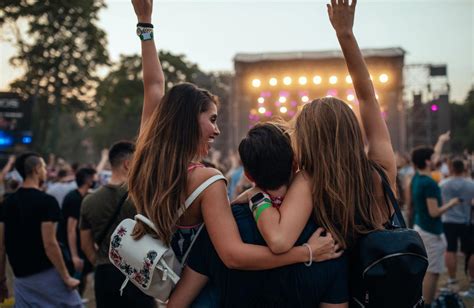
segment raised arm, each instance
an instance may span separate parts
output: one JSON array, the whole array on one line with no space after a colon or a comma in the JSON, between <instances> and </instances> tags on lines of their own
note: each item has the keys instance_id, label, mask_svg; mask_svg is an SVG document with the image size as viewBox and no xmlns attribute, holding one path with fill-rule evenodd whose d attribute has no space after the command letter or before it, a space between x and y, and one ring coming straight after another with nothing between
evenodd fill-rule
<instances>
[{"instance_id":1,"label":"raised arm","mask_svg":"<svg viewBox=\"0 0 474 308\"><path fill-rule=\"evenodd\" d=\"M388 129L382 116L380 107L376 98L374 88L366 65L353 32L354 15L357 1L353 0L349 3L350 0L331 0L331 4L327 4L329 18L335 31L347 64L359 102L361 120L364 127L367 138L368 146L368 156L383 167L387 173L392 185L395 186L396 170L396 163Z\"/></svg>"},{"instance_id":2,"label":"raised arm","mask_svg":"<svg viewBox=\"0 0 474 308\"><path fill-rule=\"evenodd\" d=\"M164 95L164 75L158 56L154 40L152 39L141 41L143 78L144 88L144 103L142 113L140 131L141 131L148 119L159 103ZM153 0L131 0L139 23L151 24L152 16Z\"/></svg>"},{"instance_id":3,"label":"raised arm","mask_svg":"<svg viewBox=\"0 0 474 308\"><path fill-rule=\"evenodd\" d=\"M432 160L433 164L434 164L438 163L441 157L443 147L446 142L450 140L450 131L447 131L439 136L437 142L434 147L434 152L432 156Z\"/></svg>"}]
</instances>

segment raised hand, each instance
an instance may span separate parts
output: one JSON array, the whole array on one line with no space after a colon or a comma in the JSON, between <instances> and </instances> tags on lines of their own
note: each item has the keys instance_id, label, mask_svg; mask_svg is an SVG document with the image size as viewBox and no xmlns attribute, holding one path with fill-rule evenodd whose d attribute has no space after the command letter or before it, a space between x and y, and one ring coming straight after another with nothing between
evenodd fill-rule
<instances>
[{"instance_id":1,"label":"raised hand","mask_svg":"<svg viewBox=\"0 0 474 308\"><path fill-rule=\"evenodd\" d=\"M139 22L147 23L151 23L151 19L153 4L153 0L132 0L132 5L133 3L134 10Z\"/></svg>"},{"instance_id":2,"label":"raised hand","mask_svg":"<svg viewBox=\"0 0 474 308\"><path fill-rule=\"evenodd\" d=\"M446 142L450 140L450 131L448 131L442 134L438 137L438 141L442 142Z\"/></svg>"},{"instance_id":3,"label":"raised hand","mask_svg":"<svg viewBox=\"0 0 474 308\"><path fill-rule=\"evenodd\" d=\"M355 8L357 1L353 0L351 4L349 4L349 0L331 0L331 4L327 4L328 13L330 21L337 34L351 34L353 29Z\"/></svg>"}]
</instances>

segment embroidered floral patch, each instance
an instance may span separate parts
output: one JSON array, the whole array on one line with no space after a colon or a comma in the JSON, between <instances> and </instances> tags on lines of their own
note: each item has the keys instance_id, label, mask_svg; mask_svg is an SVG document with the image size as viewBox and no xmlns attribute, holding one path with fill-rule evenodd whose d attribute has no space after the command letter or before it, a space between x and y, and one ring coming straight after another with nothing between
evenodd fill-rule
<instances>
[{"instance_id":1,"label":"embroidered floral patch","mask_svg":"<svg viewBox=\"0 0 474 308\"><path fill-rule=\"evenodd\" d=\"M110 252L109 250L109 255L115 265L118 267L128 275L130 279L134 280L143 287L146 288L148 283L150 279L150 275L154 261L158 255L156 251L152 250L149 251L146 256L143 260L143 266L141 269L137 269L126 263L120 255L118 249L121 245L121 241L123 237L127 231L125 227L120 227L116 235L112 238Z\"/></svg>"}]
</instances>

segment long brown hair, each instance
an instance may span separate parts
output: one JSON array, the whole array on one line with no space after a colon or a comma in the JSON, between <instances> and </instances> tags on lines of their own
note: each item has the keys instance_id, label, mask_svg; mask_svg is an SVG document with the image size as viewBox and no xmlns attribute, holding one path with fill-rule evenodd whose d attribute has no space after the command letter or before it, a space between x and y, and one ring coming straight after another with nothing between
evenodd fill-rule
<instances>
[{"instance_id":1,"label":"long brown hair","mask_svg":"<svg viewBox=\"0 0 474 308\"><path fill-rule=\"evenodd\" d=\"M294 145L300 170L304 171L311 177L314 208L314 215L318 223L334 236L335 240L345 248L349 246L357 235L367 233L377 228L381 213L376 206L373 176L373 168L364 150L363 136L354 112L350 109L346 103L336 98L329 97L317 99L304 106L295 123Z\"/></svg>"},{"instance_id":2,"label":"long brown hair","mask_svg":"<svg viewBox=\"0 0 474 308\"><path fill-rule=\"evenodd\" d=\"M129 194L138 212L148 217L156 225L158 238L168 244L170 243L178 217L178 212L183 205L187 182L187 170L189 163L199 155L201 148L201 131L199 123L199 114L207 111L212 103L218 105L218 99L208 91L199 88L192 84L185 83L173 86L163 98L145 125L138 139L129 178ZM146 233L155 233L139 222L134 232L135 237L139 237Z\"/></svg>"}]
</instances>

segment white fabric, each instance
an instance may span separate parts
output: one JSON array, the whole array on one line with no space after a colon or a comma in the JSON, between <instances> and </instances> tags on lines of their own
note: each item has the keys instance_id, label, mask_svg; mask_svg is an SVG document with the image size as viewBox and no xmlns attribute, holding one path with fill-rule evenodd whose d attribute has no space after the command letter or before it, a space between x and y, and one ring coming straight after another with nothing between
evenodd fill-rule
<instances>
[{"instance_id":1,"label":"white fabric","mask_svg":"<svg viewBox=\"0 0 474 308\"><path fill-rule=\"evenodd\" d=\"M444 234L437 235L427 232L417 225L415 225L414 230L418 232L423 241L427 252L429 265L428 266L427 272L437 274L443 273L445 271L444 256L447 247L447 243Z\"/></svg>"},{"instance_id":2,"label":"white fabric","mask_svg":"<svg viewBox=\"0 0 474 308\"><path fill-rule=\"evenodd\" d=\"M151 228L156 232L156 226L146 217L140 214L136 214L135 220L130 219L126 219L119 224L111 236L111 242L109 252L109 260L127 277L119 290L122 291L126 284L130 281L146 294L156 298L164 303L167 300L172 290L179 280L179 276L182 270L182 266L176 257L172 249L160 240L148 234L142 236L139 240L135 240L132 234L137 221L140 220ZM210 178L204 182L189 196L185 202L184 210L180 211L179 216L184 212L205 189L218 180L226 180L222 175L217 175ZM202 229L202 224L184 256L183 263L190 251L199 233Z\"/></svg>"}]
</instances>

